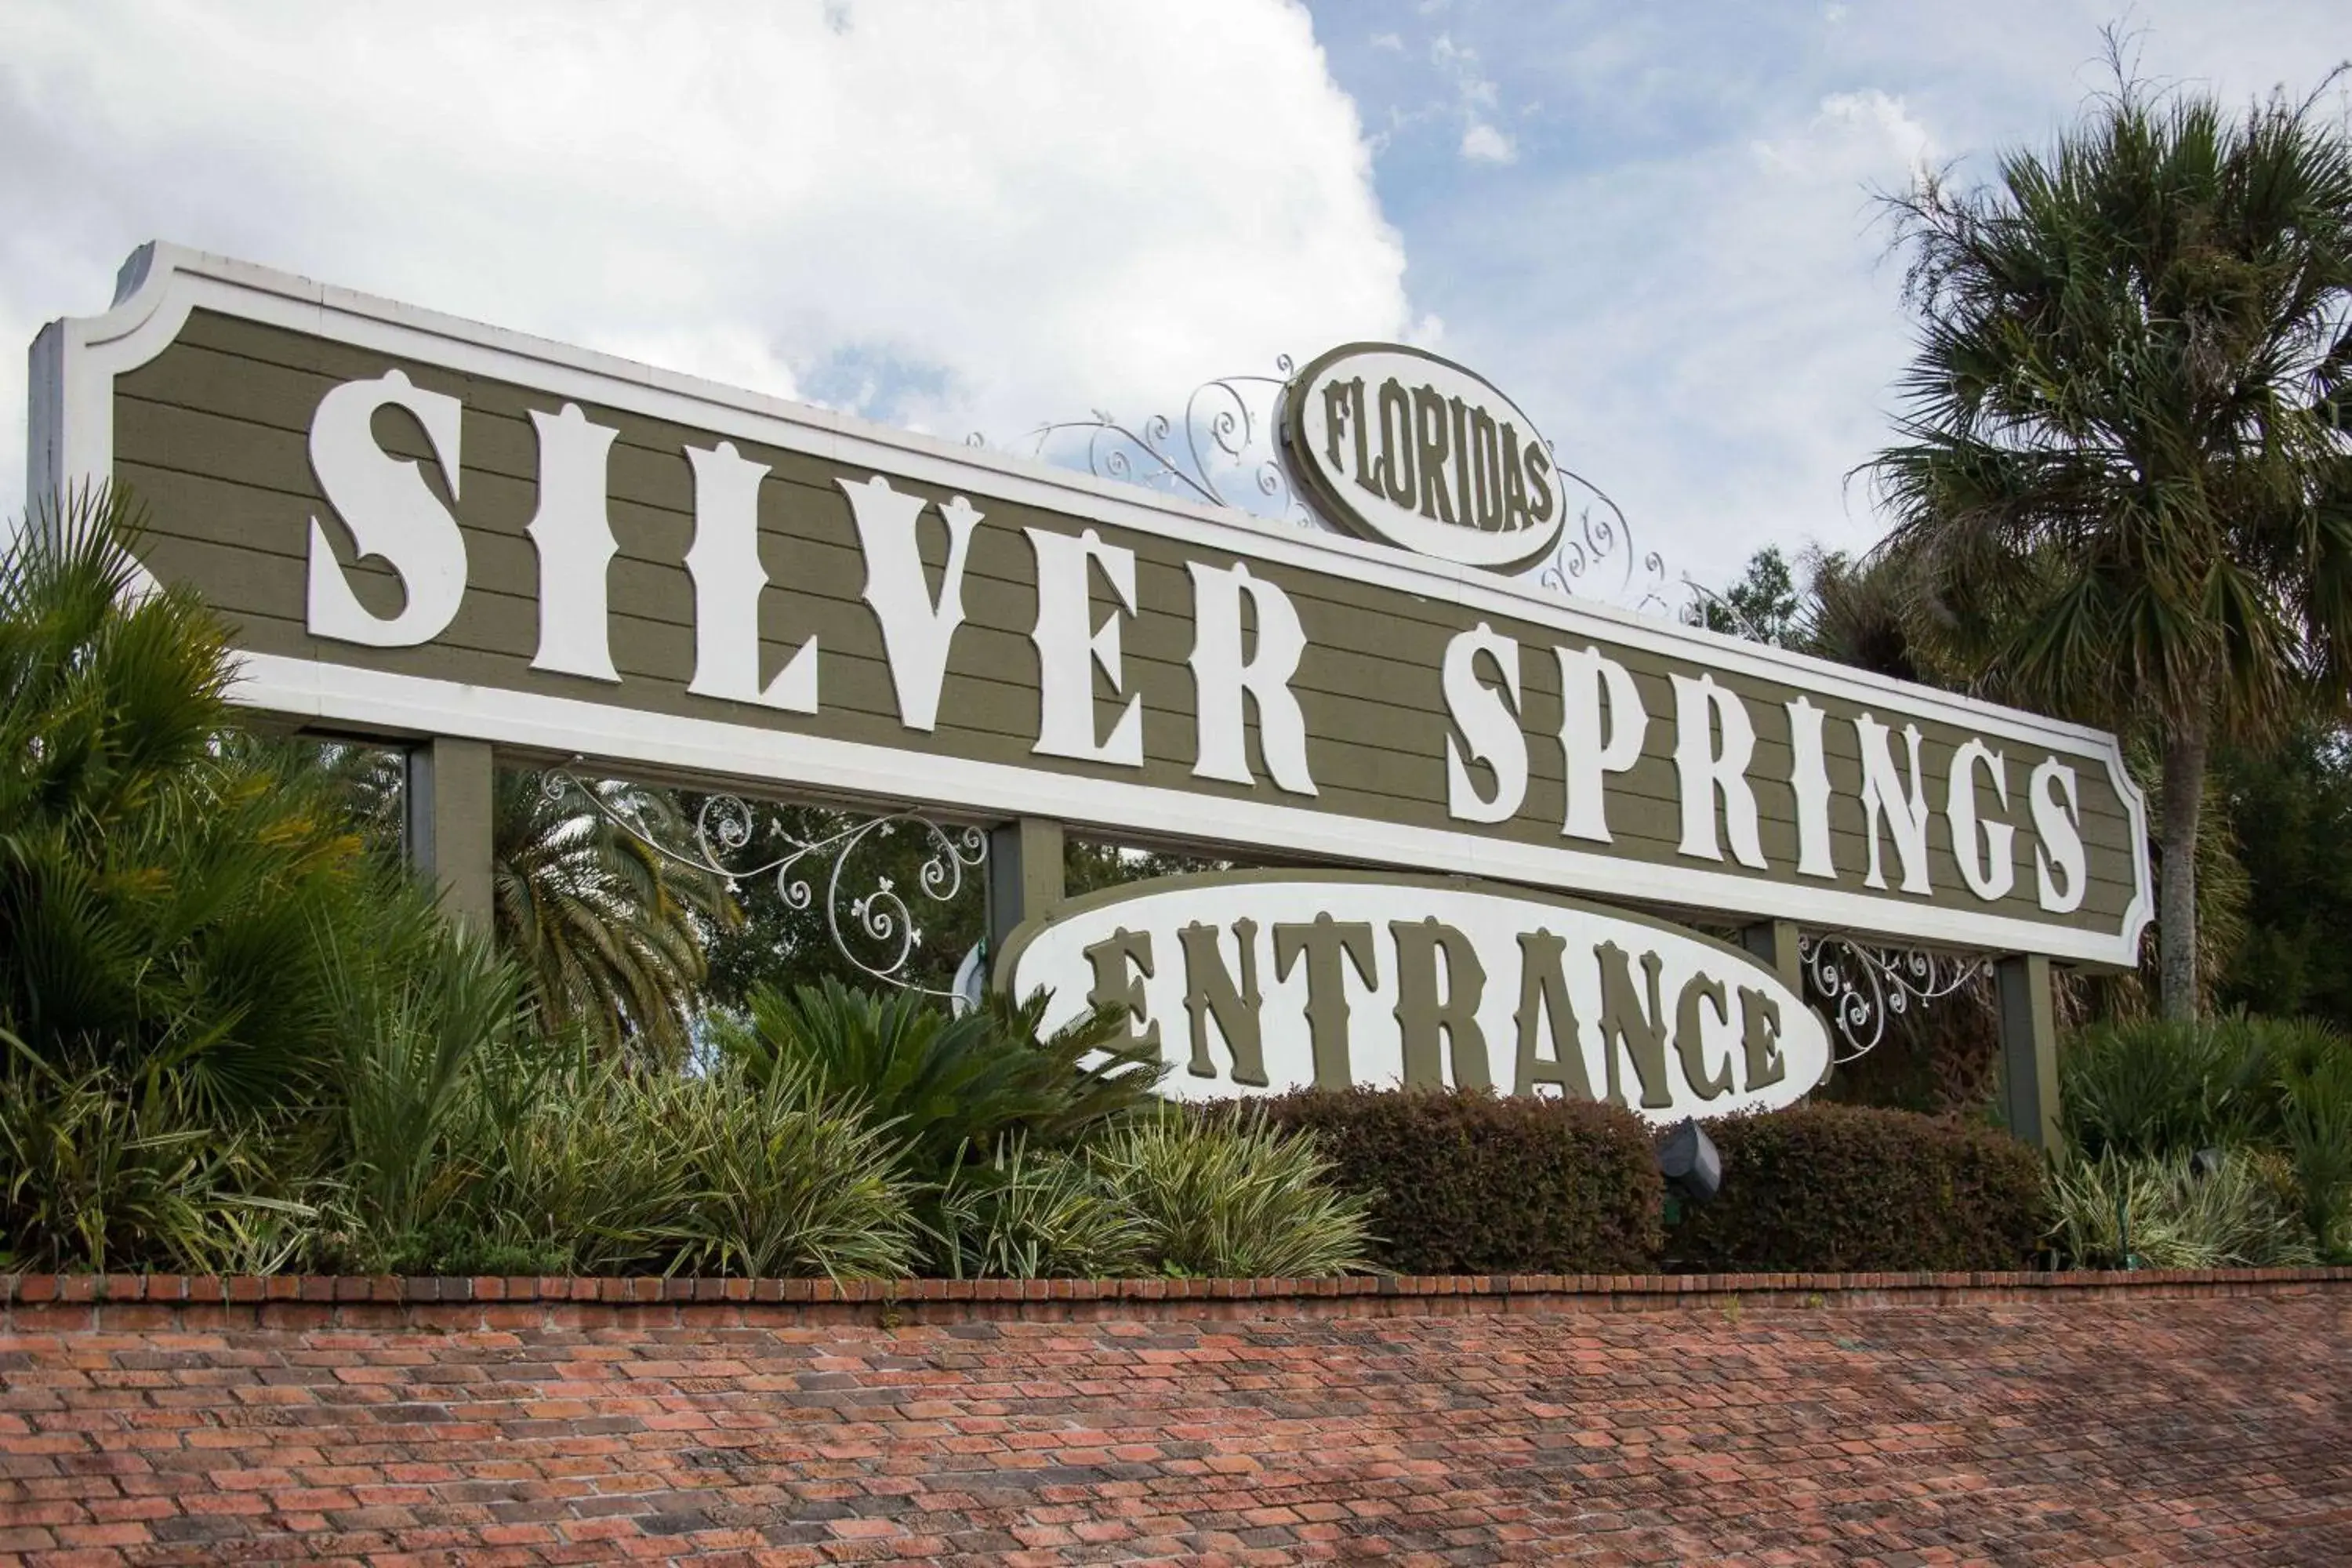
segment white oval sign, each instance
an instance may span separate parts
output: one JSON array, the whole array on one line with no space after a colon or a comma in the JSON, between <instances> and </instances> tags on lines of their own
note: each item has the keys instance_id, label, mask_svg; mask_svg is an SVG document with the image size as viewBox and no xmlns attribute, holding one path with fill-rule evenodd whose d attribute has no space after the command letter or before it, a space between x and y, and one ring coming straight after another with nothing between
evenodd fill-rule
<instances>
[{"instance_id":1,"label":"white oval sign","mask_svg":"<svg viewBox=\"0 0 2352 1568\"><path fill-rule=\"evenodd\" d=\"M1402 345L1354 344L1331 351L1308 364L1287 386L1282 426L1286 458L1303 492L1343 529L1424 554L1469 565L1507 570L1527 566L1549 552L1559 537L1566 510L1564 493L1548 446L1525 414L1484 379L1445 359Z\"/></svg>"},{"instance_id":2,"label":"white oval sign","mask_svg":"<svg viewBox=\"0 0 2352 1568\"><path fill-rule=\"evenodd\" d=\"M1048 1026L1060 1027L1098 1005L1124 1008L1131 1035L1157 1042L1171 1068L1166 1091L1188 1099L1275 1093L1305 1086L1486 1085L1506 1093L1559 1094L1621 1102L1656 1121L1788 1106L1827 1074L1831 1046L1819 1016L1770 970L1738 949L1679 927L1548 897L1434 879L1313 871L1232 873L1155 879L1078 899L1015 931L994 964L994 984L1022 996L1049 991Z\"/></svg>"}]
</instances>

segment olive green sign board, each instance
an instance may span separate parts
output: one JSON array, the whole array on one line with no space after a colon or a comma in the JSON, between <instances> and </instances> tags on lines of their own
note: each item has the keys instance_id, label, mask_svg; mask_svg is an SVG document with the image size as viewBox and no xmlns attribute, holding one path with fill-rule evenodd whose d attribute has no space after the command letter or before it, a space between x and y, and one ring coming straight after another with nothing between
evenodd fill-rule
<instances>
[{"instance_id":1,"label":"olive green sign board","mask_svg":"<svg viewBox=\"0 0 2352 1568\"><path fill-rule=\"evenodd\" d=\"M1372 540L1307 531L452 319L221 258L157 245L134 257L110 312L53 324L34 344L31 479L37 499L98 479L131 486L148 514L142 562L158 580L193 584L232 619L243 654L238 700L323 731L478 738L521 755L587 758L618 771L992 818L1021 816L1232 855L1473 876L1659 908L1790 921L1884 938L2128 964L2151 910L2144 808L2110 736L1622 612Z\"/></svg>"},{"instance_id":2,"label":"olive green sign board","mask_svg":"<svg viewBox=\"0 0 2352 1568\"><path fill-rule=\"evenodd\" d=\"M1551 896L1451 879L1340 871L1220 873L1152 879L1066 901L1014 931L996 960L994 984L1018 996L1047 992L1046 1028L1061 1027L1105 1006L1124 1016L1129 1037L1158 1046L1170 1068L1163 1091L1181 1099L1265 1095L1304 1087L1454 1087L1611 1101L1657 1121L1782 1108L1804 1096L1828 1074L1832 1052L1823 1021L1780 975L1745 952L1687 929Z\"/></svg>"}]
</instances>

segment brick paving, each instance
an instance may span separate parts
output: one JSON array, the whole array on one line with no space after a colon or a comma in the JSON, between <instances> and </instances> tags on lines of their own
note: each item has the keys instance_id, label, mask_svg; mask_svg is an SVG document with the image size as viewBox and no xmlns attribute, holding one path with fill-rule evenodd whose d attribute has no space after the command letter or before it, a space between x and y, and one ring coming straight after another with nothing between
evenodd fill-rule
<instances>
[{"instance_id":1,"label":"brick paving","mask_svg":"<svg viewBox=\"0 0 2352 1568\"><path fill-rule=\"evenodd\" d=\"M856 1561L1282 1563L1325 1558L1424 1562L2352 1563L2352 1290L2269 1297L1995 1299L1927 1306L1750 1305L1727 1295L1644 1311L1220 1321L505 1328L77 1327L20 1316L0 1338L0 1562L43 1565L333 1560L388 1563L529 1564L629 1560L787 1564Z\"/></svg>"}]
</instances>

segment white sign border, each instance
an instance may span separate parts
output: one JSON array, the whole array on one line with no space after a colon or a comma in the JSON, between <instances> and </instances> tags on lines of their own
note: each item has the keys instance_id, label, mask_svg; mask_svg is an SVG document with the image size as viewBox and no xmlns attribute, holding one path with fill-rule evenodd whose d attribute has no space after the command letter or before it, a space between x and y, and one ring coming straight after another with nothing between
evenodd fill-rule
<instances>
[{"instance_id":1,"label":"white sign border","mask_svg":"<svg viewBox=\"0 0 2352 1568\"><path fill-rule=\"evenodd\" d=\"M159 356L199 308L730 437L1240 555L1328 574L1340 554L1349 576L1465 607L1885 708L2104 764L2131 817L2137 847L2134 896L2115 934L1874 895L1356 818L1283 805L972 761L926 758L927 800L975 813L1044 816L1076 825L1411 870L1460 873L1595 899L1799 921L1808 927L1981 951L2031 952L2099 966L2132 967L2154 907L2145 798L2126 771L2115 738L2097 731L1908 683L1872 679L1824 660L1541 591L1528 584L1342 534L1271 530L1247 514L1190 503L1027 459L966 447L319 283L261 267L159 242L141 247L122 268L114 306L100 316L52 321L32 345L27 478L30 508L111 478L113 380ZM483 739L553 753L898 801L908 799L904 751L276 656L243 655L235 700L326 724Z\"/></svg>"}]
</instances>

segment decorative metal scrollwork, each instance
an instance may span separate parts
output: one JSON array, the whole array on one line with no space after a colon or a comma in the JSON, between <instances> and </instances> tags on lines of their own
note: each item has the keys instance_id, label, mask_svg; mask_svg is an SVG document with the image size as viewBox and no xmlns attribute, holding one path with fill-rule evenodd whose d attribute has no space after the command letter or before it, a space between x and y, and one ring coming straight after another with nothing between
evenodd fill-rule
<instances>
[{"instance_id":1,"label":"decorative metal scrollwork","mask_svg":"<svg viewBox=\"0 0 2352 1568\"><path fill-rule=\"evenodd\" d=\"M1238 374L1205 381L1188 396L1181 420L1159 413L1132 425L1097 409L1089 419L1045 423L1025 437L1031 456L1085 468L1097 478L1130 483L1305 528L1326 526L1297 494L1275 448L1282 394L1296 368L1288 354L1276 359L1276 375Z\"/></svg>"},{"instance_id":2,"label":"decorative metal scrollwork","mask_svg":"<svg viewBox=\"0 0 2352 1568\"><path fill-rule=\"evenodd\" d=\"M1954 994L1992 973L1991 963L1980 956L1940 954L1922 950L1892 950L1871 947L1838 935L1800 935L1799 953L1808 989L1828 1016L1845 1048L1836 1056L1840 1064L1859 1059L1883 1041L1888 1019Z\"/></svg>"},{"instance_id":3,"label":"decorative metal scrollwork","mask_svg":"<svg viewBox=\"0 0 2352 1568\"><path fill-rule=\"evenodd\" d=\"M1561 532L1559 543L1535 573L1538 584L1566 595L1601 598L1628 605L1638 613L1672 613L1665 593L1667 580L1665 560L1658 551L1638 552L1631 523L1612 499L1586 479L1555 462L1554 470L1562 482L1563 504L1568 504L1569 486L1580 487L1588 497Z\"/></svg>"},{"instance_id":4,"label":"decorative metal scrollwork","mask_svg":"<svg viewBox=\"0 0 2352 1568\"><path fill-rule=\"evenodd\" d=\"M944 907L961 894L969 876L977 886L987 855L987 837L978 826L941 824L912 811L892 812L858 820L838 831L810 839L798 837L778 817L766 824L766 837L785 846L783 852L747 866L736 858L762 837L756 804L736 795L709 795L696 816L690 847L668 842L646 821L641 795L601 789L562 768L545 773L541 785L550 799L591 809L637 842L670 861L723 879L731 894L745 881L771 878L783 904L794 910L810 910L816 901L814 871L824 860L824 914L832 943L844 959L876 981L949 1000L953 992L918 984L907 973L924 938L910 894ZM860 848L908 829L929 837L930 852L917 869L915 888L901 889L891 876L877 874L863 888L848 869Z\"/></svg>"}]
</instances>

